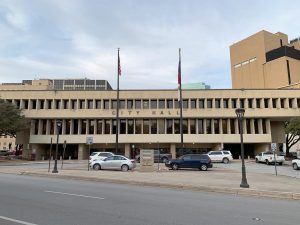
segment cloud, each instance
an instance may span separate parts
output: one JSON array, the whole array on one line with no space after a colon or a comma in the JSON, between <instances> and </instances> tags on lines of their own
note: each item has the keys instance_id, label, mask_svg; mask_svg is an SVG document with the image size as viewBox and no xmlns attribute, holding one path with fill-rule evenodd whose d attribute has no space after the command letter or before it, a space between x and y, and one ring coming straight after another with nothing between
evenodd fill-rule
<instances>
[{"instance_id":1,"label":"cloud","mask_svg":"<svg viewBox=\"0 0 300 225\"><path fill-rule=\"evenodd\" d=\"M117 48L121 47L122 76L120 80L120 87L127 89L138 89L177 88L178 47L182 48L182 74L184 83L193 82L205 82L215 88L231 88L229 49L230 45L263 29L273 32L281 31L287 34L292 38L300 36L297 32L299 28L298 17L300 10L299 4L296 0L278 1L236 1L232 0L207 2L192 0L166 0L162 1L132 0L123 1L115 0L63 0L29 0L25 1L5 0L0 2L0 72L1 82L19 82L23 79L46 78L78 78L85 77L93 79L106 79L116 88L117 58Z\"/></svg>"}]
</instances>

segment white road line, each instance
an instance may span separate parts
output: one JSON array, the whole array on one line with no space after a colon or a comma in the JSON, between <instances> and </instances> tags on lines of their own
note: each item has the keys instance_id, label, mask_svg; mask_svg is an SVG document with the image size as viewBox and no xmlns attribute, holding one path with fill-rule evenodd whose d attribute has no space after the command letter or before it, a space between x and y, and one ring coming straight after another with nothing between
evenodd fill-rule
<instances>
[{"instance_id":1,"label":"white road line","mask_svg":"<svg viewBox=\"0 0 300 225\"><path fill-rule=\"evenodd\" d=\"M0 216L0 220L1 219L8 221L14 222L19 224L28 225L38 225L36 224L35 224L23 221L10 218L2 216Z\"/></svg>"},{"instance_id":2,"label":"white road line","mask_svg":"<svg viewBox=\"0 0 300 225\"><path fill-rule=\"evenodd\" d=\"M95 199L99 199L104 200L104 198L92 196L82 195L68 193L58 192L45 190L44 192L49 193L51 193L65 195L73 196L82 197Z\"/></svg>"}]
</instances>

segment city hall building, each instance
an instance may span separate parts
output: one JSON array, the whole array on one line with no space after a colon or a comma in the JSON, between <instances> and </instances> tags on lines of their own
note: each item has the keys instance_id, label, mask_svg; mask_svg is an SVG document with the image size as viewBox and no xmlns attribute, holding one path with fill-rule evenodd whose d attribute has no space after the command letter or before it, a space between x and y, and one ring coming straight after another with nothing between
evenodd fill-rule
<instances>
[{"instance_id":1,"label":"city hall building","mask_svg":"<svg viewBox=\"0 0 300 225\"><path fill-rule=\"evenodd\" d=\"M112 89L107 81L82 79L82 80L46 80L26 80L19 84L0 84L0 97L6 101L13 103L23 111L26 118L30 120L30 128L18 133L16 143L23 146L23 155L26 159L34 152L37 159L48 158L51 143L56 144L57 131L56 126L56 120L62 120L62 128L59 134L59 154L62 155L64 141L66 145L65 158L86 159L89 153L89 147L86 142L88 137L92 137L93 141L90 147L92 151L110 151L132 157L141 149L159 149L164 152L170 152L174 158L181 152L180 117L180 111L177 96L177 90L119 90L119 149L116 151L116 127L117 91ZM230 47L233 89L186 89L182 90L183 102L183 139L185 151L190 152L206 152L210 150L226 149L231 150L235 158L239 158L240 150L240 135L235 109L244 107L245 111L243 123L243 130L246 156L253 157L256 153L270 149L270 143L276 142L280 147L285 141L284 122L300 115L300 91L297 87L298 80L297 68L299 61L298 57L297 42L292 45L288 44L283 34L272 34L266 31L262 31ZM270 61L265 60L268 52L284 46L293 48L294 54L285 56L280 50ZM265 42L272 42L274 48L265 48ZM273 64L269 69L267 63L274 63L279 62L275 70ZM282 69L283 73L277 73L278 68ZM252 44L259 50L252 49ZM263 86L260 79L265 80ZM262 49L257 47L258 42ZM260 51L265 51L264 56ZM273 44L277 41L278 46Z\"/></svg>"}]
</instances>

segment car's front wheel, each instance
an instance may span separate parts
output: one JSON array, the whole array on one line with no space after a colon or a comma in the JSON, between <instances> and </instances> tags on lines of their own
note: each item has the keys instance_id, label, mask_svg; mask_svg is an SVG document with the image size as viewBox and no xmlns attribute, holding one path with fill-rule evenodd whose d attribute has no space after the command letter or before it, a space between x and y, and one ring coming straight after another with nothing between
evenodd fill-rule
<instances>
[{"instance_id":1,"label":"car's front wheel","mask_svg":"<svg viewBox=\"0 0 300 225\"><path fill-rule=\"evenodd\" d=\"M267 159L266 161L266 164L269 165L270 165L270 163Z\"/></svg>"},{"instance_id":2,"label":"car's front wheel","mask_svg":"<svg viewBox=\"0 0 300 225\"><path fill-rule=\"evenodd\" d=\"M293 163L293 168L294 170L298 170L299 168L297 164L298 163Z\"/></svg>"},{"instance_id":3,"label":"car's front wheel","mask_svg":"<svg viewBox=\"0 0 300 225\"><path fill-rule=\"evenodd\" d=\"M121 166L121 170L125 172L129 170L129 166L124 164L124 165Z\"/></svg>"},{"instance_id":4,"label":"car's front wheel","mask_svg":"<svg viewBox=\"0 0 300 225\"><path fill-rule=\"evenodd\" d=\"M100 164L94 164L93 167L94 170L100 170L101 168Z\"/></svg>"},{"instance_id":5,"label":"car's front wheel","mask_svg":"<svg viewBox=\"0 0 300 225\"><path fill-rule=\"evenodd\" d=\"M172 163L172 169L174 170L178 170L178 166L175 162L173 165Z\"/></svg>"},{"instance_id":6,"label":"car's front wheel","mask_svg":"<svg viewBox=\"0 0 300 225\"><path fill-rule=\"evenodd\" d=\"M200 168L202 171L207 171L207 166L208 165L202 164Z\"/></svg>"},{"instance_id":7,"label":"car's front wheel","mask_svg":"<svg viewBox=\"0 0 300 225\"><path fill-rule=\"evenodd\" d=\"M223 161L224 164L228 164L229 163L229 159L228 158L224 158Z\"/></svg>"}]
</instances>

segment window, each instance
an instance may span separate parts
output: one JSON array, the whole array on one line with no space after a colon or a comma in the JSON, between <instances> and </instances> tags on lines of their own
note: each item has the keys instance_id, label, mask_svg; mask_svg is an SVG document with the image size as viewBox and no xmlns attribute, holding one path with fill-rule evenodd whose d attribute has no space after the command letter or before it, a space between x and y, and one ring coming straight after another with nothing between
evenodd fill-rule
<instances>
[{"instance_id":1,"label":"window","mask_svg":"<svg viewBox=\"0 0 300 225\"><path fill-rule=\"evenodd\" d=\"M157 120L156 119L152 119L150 120L151 126L151 134L157 134Z\"/></svg>"},{"instance_id":2,"label":"window","mask_svg":"<svg viewBox=\"0 0 300 225\"><path fill-rule=\"evenodd\" d=\"M285 108L285 99L280 99L281 108Z\"/></svg>"},{"instance_id":3,"label":"window","mask_svg":"<svg viewBox=\"0 0 300 225\"><path fill-rule=\"evenodd\" d=\"M55 109L60 109L60 105L61 101L59 100L55 100Z\"/></svg>"},{"instance_id":4,"label":"window","mask_svg":"<svg viewBox=\"0 0 300 225\"><path fill-rule=\"evenodd\" d=\"M135 122L135 134L141 134L142 132L142 120L140 119L136 119Z\"/></svg>"},{"instance_id":5,"label":"window","mask_svg":"<svg viewBox=\"0 0 300 225\"><path fill-rule=\"evenodd\" d=\"M221 102L221 100L219 99L215 99L215 108L220 108Z\"/></svg>"},{"instance_id":6,"label":"window","mask_svg":"<svg viewBox=\"0 0 300 225\"><path fill-rule=\"evenodd\" d=\"M189 108L188 107L188 101L189 100L185 99L183 101L183 106L181 106L185 109Z\"/></svg>"},{"instance_id":7,"label":"window","mask_svg":"<svg viewBox=\"0 0 300 225\"><path fill-rule=\"evenodd\" d=\"M211 134L212 133L211 124L211 119L206 119L206 132L207 134Z\"/></svg>"},{"instance_id":8,"label":"window","mask_svg":"<svg viewBox=\"0 0 300 225\"><path fill-rule=\"evenodd\" d=\"M269 108L269 99L267 98L268 99L264 99L264 104L265 108Z\"/></svg>"},{"instance_id":9,"label":"window","mask_svg":"<svg viewBox=\"0 0 300 225\"><path fill-rule=\"evenodd\" d=\"M167 102L167 107L168 109L172 109L173 107L173 99L168 99ZM300 105L300 103L298 104ZM299 107L300 107L300 106L299 106Z\"/></svg>"},{"instance_id":10,"label":"window","mask_svg":"<svg viewBox=\"0 0 300 225\"><path fill-rule=\"evenodd\" d=\"M196 134L196 120L194 119L190 119L190 134Z\"/></svg>"},{"instance_id":11,"label":"window","mask_svg":"<svg viewBox=\"0 0 300 225\"><path fill-rule=\"evenodd\" d=\"M133 109L133 100L127 100L127 109Z\"/></svg>"},{"instance_id":12,"label":"window","mask_svg":"<svg viewBox=\"0 0 300 225\"><path fill-rule=\"evenodd\" d=\"M251 134L251 128L250 123L251 123L250 119L246 119L245 122L246 120L246 130L247 134Z\"/></svg>"},{"instance_id":13,"label":"window","mask_svg":"<svg viewBox=\"0 0 300 225\"><path fill-rule=\"evenodd\" d=\"M235 134L236 133L235 130L235 120L234 119L230 119L230 130L231 134Z\"/></svg>"},{"instance_id":14,"label":"window","mask_svg":"<svg viewBox=\"0 0 300 225\"><path fill-rule=\"evenodd\" d=\"M198 134L204 134L204 128L203 123L203 119L198 119Z\"/></svg>"},{"instance_id":15,"label":"window","mask_svg":"<svg viewBox=\"0 0 300 225\"><path fill-rule=\"evenodd\" d=\"M87 132L86 133L87 130L86 129L87 125L87 121L85 120L81 120L81 134L86 134Z\"/></svg>"},{"instance_id":16,"label":"window","mask_svg":"<svg viewBox=\"0 0 300 225\"><path fill-rule=\"evenodd\" d=\"M44 109L44 105L45 101L44 100L40 100L39 103L40 103L39 106L40 109ZM17 107L19 108L17 101L16 103Z\"/></svg>"},{"instance_id":17,"label":"window","mask_svg":"<svg viewBox=\"0 0 300 225\"><path fill-rule=\"evenodd\" d=\"M120 134L126 134L126 119L121 119L120 122Z\"/></svg>"},{"instance_id":18,"label":"window","mask_svg":"<svg viewBox=\"0 0 300 225\"><path fill-rule=\"evenodd\" d=\"M253 108L253 99L248 99L248 108Z\"/></svg>"},{"instance_id":19,"label":"window","mask_svg":"<svg viewBox=\"0 0 300 225\"><path fill-rule=\"evenodd\" d=\"M167 134L172 134L173 132L173 121L174 120L170 119L165 120L167 121Z\"/></svg>"},{"instance_id":20,"label":"window","mask_svg":"<svg viewBox=\"0 0 300 225\"><path fill-rule=\"evenodd\" d=\"M109 109L109 100L104 100L104 103L103 108L105 109Z\"/></svg>"},{"instance_id":21,"label":"window","mask_svg":"<svg viewBox=\"0 0 300 225\"><path fill-rule=\"evenodd\" d=\"M143 122L143 134L149 134L150 123L149 119L144 119Z\"/></svg>"},{"instance_id":22,"label":"window","mask_svg":"<svg viewBox=\"0 0 300 225\"><path fill-rule=\"evenodd\" d=\"M31 100L31 107L32 109L36 109L37 107L36 100Z\"/></svg>"},{"instance_id":23,"label":"window","mask_svg":"<svg viewBox=\"0 0 300 225\"><path fill-rule=\"evenodd\" d=\"M88 120L89 124L88 122L88 134L94 134L95 124L95 120Z\"/></svg>"},{"instance_id":24,"label":"window","mask_svg":"<svg viewBox=\"0 0 300 225\"><path fill-rule=\"evenodd\" d=\"M288 102L289 106L287 107L292 108L293 106L293 99L288 99Z\"/></svg>"},{"instance_id":25,"label":"window","mask_svg":"<svg viewBox=\"0 0 300 225\"><path fill-rule=\"evenodd\" d=\"M68 109L68 103L69 101L65 99L63 101L63 109Z\"/></svg>"},{"instance_id":26,"label":"window","mask_svg":"<svg viewBox=\"0 0 300 225\"><path fill-rule=\"evenodd\" d=\"M244 105L245 99L240 99L240 108L244 108L244 107L245 103Z\"/></svg>"},{"instance_id":27,"label":"window","mask_svg":"<svg viewBox=\"0 0 300 225\"><path fill-rule=\"evenodd\" d=\"M112 134L116 134L117 128L117 123L116 119L113 119L112 122Z\"/></svg>"},{"instance_id":28,"label":"window","mask_svg":"<svg viewBox=\"0 0 300 225\"><path fill-rule=\"evenodd\" d=\"M158 134L165 134L165 120L163 119L158 119L157 124L158 122Z\"/></svg>"},{"instance_id":29,"label":"window","mask_svg":"<svg viewBox=\"0 0 300 225\"><path fill-rule=\"evenodd\" d=\"M188 134L188 120L187 119L183 119L182 122L182 130L183 134Z\"/></svg>"},{"instance_id":30,"label":"window","mask_svg":"<svg viewBox=\"0 0 300 225\"><path fill-rule=\"evenodd\" d=\"M215 134L219 134L220 133L219 126L219 120L217 119L213 119L214 125L214 132Z\"/></svg>"},{"instance_id":31,"label":"window","mask_svg":"<svg viewBox=\"0 0 300 225\"><path fill-rule=\"evenodd\" d=\"M143 109L149 109L149 100L143 100Z\"/></svg>"},{"instance_id":32,"label":"window","mask_svg":"<svg viewBox=\"0 0 300 225\"><path fill-rule=\"evenodd\" d=\"M178 119L174 119L174 134L180 134L180 120Z\"/></svg>"},{"instance_id":33,"label":"window","mask_svg":"<svg viewBox=\"0 0 300 225\"><path fill-rule=\"evenodd\" d=\"M117 109L117 100L111 100L111 109Z\"/></svg>"},{"instance_id":34,"label":"window","mask_svg":"<svg viewBox=\"0 0 300 225\"><path fill-rule=\"evenodd\" d=\"M227 130L227 119L222 119L222 130L223 134L227 134L228 133Z\"/></svg>"},{"instance_id":35,"label":"window","mask_svg":"<svg viewBox=\"0 0 300 225\"><path fill-rule=\"evenodd\" d=\"M237 99L231 99L231 104L232 108L237 108Z\"/></svg>"},{"instance_id":36,"label":"window","mask_svg":"<svg viewBox=\"0 0 300 225\"><path fill-rule=\"evenodd\" d=\"M110 134L111 126L111 120L104 120L104 133L106 134Z\"/></svg>"},{"instance_id":37,"label":"window","mask_svg":"<svg viewBox=\"0 0 300 225\"><path fill-rule=\"evenodd\" d=\"M121 109L125 109L125 100L119 100L119 108Z\"/></svg>"},{"instance_id":38,"label":"window","mask_svg":"<svg viewBox=\"0 0 300 225\"><path fill-rule=\"evenodd\" d=\"M204 108L204 103L205 99L199 99L199 108Z\"/></svg>"},{"instance_id":39,"label":"window","mask_svg":"<svg viewBox=\"0 0 300 225\"><path fill-rule=\"evenodd\" d=\"M102 130L103 122L102 120L97 120L97 134L102 134Z\"/></svg>"},{"instance_id":40,"label":"window","mask_svg":"<svg viewBox=\"0 0 300 225\"><path fill-rule=\"evenodd\" d=\"M74 134L78 134L78 120L76 119L74 120L73 121L73 128L72 133Z\"/></svg>"},{"instance_id":41,"label":"window","mask_svg":"<svg viewBox=\"0 0 300 225\"><path fill-rule=\"evenodd\" d=\"M256 99L256 108L261 108L261 104L260 103L261 99Z\"/></svg>"},{"instance_id":42,"label":"window","mask_svg":"<svg viewBox=\"0 0 300 225\"><path fill-rule=\"evenodd\" d=\"M93 100L89 100L91 99L87 100L87 105L88 109L93 109Z\"/></svg>"},{"instance_id":43,"label":"window","mask_svg":"<svg viewBox=\"0 0 300 225\"><path fill-rule=\"evenodd\" d=\"M79 109L85 109L85 100L79 100Z\"/></svg>"},{"instance_id":44,"label":"window","mask_svg":"<svg viewBox=\"0 0 300 225\"><path fill-rule=\"evenodd\" d=\"M132 119L128 119L128 134L134 134L134 120Z\"/></svg>"},{"instance_id":45,"label":"window","mask_svg":"<svg viewBox=\"0 0 300 225\"><path fill-rule=\"evenodd\" d=\"M191 109L195 109L196 107L196 99L191 99L190 101L190 105Z\"/></svg>"},{"instance_id":46,"label":"window","mask_svg":"<svg viewBox=\"0 0 300 225\"><path fill-rule=\"evenodd\" d=\"M176 98L175 103L175 105L174 105L176 109L181 107L179 107L179 102Z\"/></svg>"},{"instance_id":47,"label":"window","mask_svg":"<svg viewBox=\"0 0 300 225\"><path fill-rule=\"evenodd\" d=\"M212 108L212 99L207 99L207 108Z\"/></svg>"},{"instance_id":48,"label":"window","mask_svg":"<svg viewBox=\"0 0 300 225\"><path fill-rule=\"evenodd\" d=\"M135 108L137 109L141 109L141 100L135 100Z\"/></svg>"},{"instance_id":49,"label":"window","mask_svg":"<svg viewBox=\"0 0 300 225\"><path fill-rule=\"evenodd\" d=\"M157 100L151 100L150 103L150 108L153 109L157 109Z\"/></svg>"},{"instance_id":50,"label":"window","mask_svg":"<svg viewBox=\"0 0 300 225\"><path fill-rule=\"evenodd\" d=\"M160 99L159 102L159 109L164 109L165 107L165 99Z\"/></svg>"},{"instance_id":51,"label":"window","mask_svg":"<svg viewBox=\"0 0 300 225\"><path fill-rule=\"evenodd\" d=\"M77 100L73 100L75 99L71 100L71 109L77 109Z\"/></svg>"},{"instance_id":52,"label":"window","mask_svg":"<svg viewBox=\"0 0 300 225\"><path fill-rule=\"evenodd\" d=\"M96 107L96 109L101 109L101 100L97 100L95 101Z\"/></svg>"}]
</instances>

